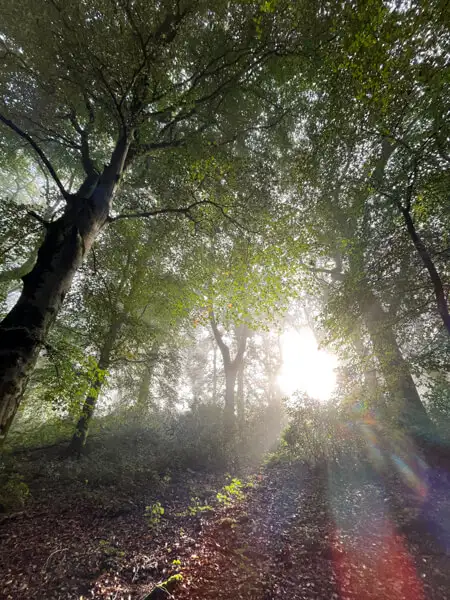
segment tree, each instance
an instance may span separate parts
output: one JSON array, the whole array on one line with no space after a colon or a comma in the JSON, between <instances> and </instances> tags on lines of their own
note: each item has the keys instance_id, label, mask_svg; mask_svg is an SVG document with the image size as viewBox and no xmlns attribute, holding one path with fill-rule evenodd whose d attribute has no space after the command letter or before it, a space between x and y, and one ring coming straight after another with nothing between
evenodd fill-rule
<instances>
[{"instance_id":1,"label":"tree","mask_svg":"<svg viewBox=\"0 0 450 600\"><path fill-rule=\"evenodd\" d=\"M399 346L394 329L396 319L389 315L384 307L384 290L375 290L379 285L378 271L386 268L386 264L379 264L376 247L386 233L378 215L373 214L369 201L371 190L364 167L359 161L360 148L353 134L354 149L349 149L345 140L341 147L336 144L328 146L328 141L320 135L314 140L321 152L321 157L318 161L314 145L309 158L303 153L301 181L309 194L307 200L301 193L302 209L299 219L301 223L298 233L302 248L309 244L311 260L303 250L301 269L311 278L319 275L325 279L319 288L329 285L325 325L333 338L352 344L356 336L358 346L364 348L361 331L367 332L372 350L389 396L388 411L399 426L418 439L429 439L435 432L418 393L408 365ZM377 164L382 177L387 162L386 156L383 165ZM392 266L394 273L398 263L398 256ZM368 362L365 352L359 359ZM317 291L318 287L314 285L310 292ZM373 399L378 398L378 393L373 393Z\"/></svg>"},{"instance_id":2,"label":"tree","mask_svg":"<svg viewBox=\"0 0 450 600\"><path fill-rule=\"evenodd\" d=\"M347 103L347 109L359 116L352 126L355 135L366 143L361 155L368 166L372 164L371 183L373 187L371 198L382 211L387 199L402 218L407 233L429 277L435 297L437 311L446 330L450 331L450 319L445 281L449 274L444 254L448 244L442 239L448 226L448 199L442 187L449 176L448 128L446 122L449 109L448 96L448 63L446 59L449 50L448 25L445 20L445 10L439 2L431 2L425 8L414 2L407 7L389 6L382 2L375 1L354 15L345 7L341 15L344 24L341 35L336 40L335 56L331 57L330 71L339 77L339 90L332 76L328 78L333 105ZM342 76L346 82L346 94L342 95Z\"/></svg>"},{"instance_id":3,"label":"tree","mask_svg":"<svg viewBox=\"0 0 450 600\"><path fill-rule=\"evenodd\" d=\"M225 427L228 432L233 433L235 428L235 410L236 406L235 397L236 379L239 371L242 367L249 333L248 329L245 325L241 325L235 329L236 346L237 346L234 358L231 358L231 353L230 348L224 340L223 335L219 330L213 311L210 311L210 317L211 327L216 341L222 355L225 377L225 396L224 413Z\"/></svg>"},{"instance_id":4,"label":"tree","mask_svg":"<svg viewBox=\"0 0 450 600\"><path fill-rule=\"evenodd\" d=\"M46 233L33 268L23 279L23 287L19 300L0 325L0 440L4 439L15 414L39 353L77 270L104 226L121 215L114 215L113 197L120 181L149 155L195 146L204 150L235 140L240 132L266 126L271 120L271 110L253 88L265 76L263 67L291 41L292 33L271 25L273 18L251 4L216 2L213 10L208 2L164 2L161 7L142 1L133 3L88 1L81 6L54 1L46 3L32 1L25 7L9 0L3 8L3 35L2 105L0 120L9 131L26 142L52 177L65 203L62 213L55 219L45 223ZM188 205L155 208L152 201L144 216L166 213L189 214L190 209L211 201L198 199ZM76 193L68 192L58 172L67 173L76 163L80 184Z\"/></svg>"},{"instance_id":5,"label":"tree","mask_svg":"<svg viewBox=\"0 0 450 600\"><path fill-rule=\"evenodd\" d=\"M413 436L431 438L434 429L421 401L411 374L413 358L417 360L412 340L420 320L435 324L427 291L425 307L423 298L427 285L422 288L424 264L430 277L439 313L445 324L447 308L442 275L447 271L444 238L446 221L444 196L436 193L442 180L446 180L445 116L449 104L440 98L445 86L442 73L447 67L444 48L448 48L448 31L443 23L440 3L431 3L422 11L415 2L403 7L374 0L355 11L350 2L330 7L337 33L330 45L324 47L317 75L320 82L311 97L311 104L299 120L300 133L294 141L296 159L290 173L298 190L297 201L291 196L291 203L298 208L297 252L311 292L317 293L319 277L329 288L326 325L331 336L349 344L357 332L360 348L368 347L375 358L381 380L390 397L389 410ZM418 265L405 234L412 240L422 264ZM434 190L424 201L423 189Z\"/></svg>"},{"instance_id":6,"label":"tree","mask_svg":"<svg viewBox=\"0 0 450 600\"><path fill-rule=\"evenodd\" d=\"M189 298L193 299L185 287L188 281L186 260L182 276L176 273L176 265L164 261L169 249L187 252L187 248L178 248L174 228L169 229L161 222L153 229L152 236L148 237L148 228L140 221L125 221L112 225L96 243L83 273L81 292L86 311L85 319L88 338L96 348L97 366L89 390L81 408L81 413L67 453L79 455L86 442L90 422L106 377L110 371L124 368L123 363L138 363L144 367L144 376L140 383L139 394L136 402L143 411L149 391L151 368L156 360L155 349L167 342L172 331L179 327L181 319L189 314ZM80 311L75 318L80 319Z\"/></svg>"}]
</instances>

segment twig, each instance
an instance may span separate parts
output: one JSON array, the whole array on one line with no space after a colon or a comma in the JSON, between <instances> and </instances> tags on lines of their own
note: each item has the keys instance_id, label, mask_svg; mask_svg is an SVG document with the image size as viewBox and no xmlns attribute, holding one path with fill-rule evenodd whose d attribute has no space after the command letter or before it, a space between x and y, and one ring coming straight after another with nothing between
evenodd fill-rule
<instances>
[{"instance_id":1,"label":"twig","mask_svg":"<svg viewBox=\"0 0 450 600\"><path fill-rule=\"evenodd\" d=\"M69 548L61 548L63 549L58 549L52 552L48 557L41 572L44 573L45 573L46 570L49 562L52 556L59 552L63 552L69 550Z\"/></svg>"}]
</instances>

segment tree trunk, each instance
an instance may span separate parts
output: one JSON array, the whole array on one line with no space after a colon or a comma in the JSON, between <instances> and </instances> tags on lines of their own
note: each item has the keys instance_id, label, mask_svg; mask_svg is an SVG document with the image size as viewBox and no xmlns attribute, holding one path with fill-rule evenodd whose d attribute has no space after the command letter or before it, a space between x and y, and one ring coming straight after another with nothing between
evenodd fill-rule
<instances>
[{"instance_id":1,"label":"tree trunk","mask_svg":"<svg viewBox=\"0 0 450 600\"><path fill-rule=\"evenodd\" d=\"M121 325L120 321L115 319L112 322L106 338L100 353L98 364L98 370L93 381L83 405L81 415L77 423L75 431L67 451L68 456L78 455L79 456L86 442L88 434L90 422L93 415L98 397L105 379L105 373L110 365L112 350L118 334Z\"/></svg>"},{"instance_id":2,"label":"tree trunk","mask_svg":"<svg viewBox=\"0 0 450 600\"><path fill-rule=\"evenodd\" d=\"M76 428L66 452L66 456L80 456L81 453L86 443L90 424L95 408L98 397L100 393L103 381L104 373L101 372L97 374L95 379L84 402L81 415L77 423Z\"/></svg>"},{"instance_id":3,"label":"tree trunk","mask_svg":"<svg viewBox=\"0 0 450 600\"><path fill-rule=\"evenodd\" d=\"M386 406L382 395L382 391L378 382L377 373L374 363L374 359L371 355L363 339L363 334L361 325L359 322L355 324L355 329L352 338L353 345L358 357L361 362L364 380L363 381L362 390L364 397L368 399L368 407L375 410L382 418L386 418Z\"/></svg>"},{"instance_id":4,"label":"tree trunk","mask_svg":"<svg viewBox=\"0 0 450 600\"><path fill-rule=\"evenodd\" d=\"M101 176L88 177L77 195L68 197L64 214L54 222L47 224L45 238L39 250L35 266L23 279L23 289L18 302L0 324L0 445L3 443L16 413L39 354L45 344L48 333L56 318L66 294L70 288L74 276L84 257L107 220L114 191L123 168L128 149L128 140L124 138L118 142L112 156L110 164L106 166Z\"/></svg>"},{"instance_id":5,"label":"tree trunk","mask_svg":"<svg viewBox=\"0 0 450 600\"><path fill-rule=\"evenodd\" d=\"M245 364L245 360L242 361L238 368L237 375L237 383L236 404L237 412L238 430L241 440L243 439L245 428L245 401L244 380Z\"/></svg>"},{"instance_id":6,"label":"tree trunk","mask_svg":"<svg viewBox=\"0 0 450 600\"><path fill-rule=\"evenodd\" d=\"M391 397L391 401L388 410L398 425L410 433L419 440L426 441L435 435L435 427L428 416L418 393L408 365L401 352L387 314L382 307L380 302L366 284L364 284L358 298L360 309L371 339L376 357L388 391Z\"/></svg>"},{"instance_id":7,"label":"tree trunk","mask_svg":"<svg viewBox=\"0 0 450 600\"><path fill-rule=\"evenodd\" d=\"M449 335L450 335L450 316L448 304L443 284L441 278L431 257L422 239L416 230L411 214L408 208L399 205L399 209L403 215L408 233L423 263L429 274L433 287L439 314Z\"/></svg>"},{"instance_id":8,"label":"tree trunk","mask_svg":"<svg viewBox=\"0 0 450 600\"><path fill-rule=\"evenodd\" d=\"M235 389L237 373L235 366L231 365L225 366L225 395L224 418L225 427L227 432L234 432L235 424Z\"/></svg>"},{"instance_id":9,"label":"tree trunk","mask_svg":"<svg viewBox=\"0 0 450 600\"><path fill-rule=\"evenodd\" d=\"M28 380L33 369L39 353L45 345L46 336L56 317L76 271L81 264L84 254L83 241L69 209L62 217L48 226L44 241L38 253L37 261L31 272L23 277L23 289L19 300L0 325L0 443L4 440L17 410Z\"/></svg>"},{"instance_id":10,"label":"tree trunk","mask_svg":"<svg viewBox=\"0 0 450 600\"><path fill-rule=\"evenodd\" d=\"M216 344L214 344L213 349L213 385L212 396L213 404L216 405L217 403L217 378L218 380L217 373L217 349Z\"/></svg>"},{"instance_id":11,"label":"tree trunk","mask_svg":"<svg viewBox=\"0 0 450 600\"><path fill-rule=\"evenodd\" d=\"M234 434L235 428L235 388L237 372L244 358L249 331L244 324L235 330L237 341L237 350L235 358L231 360L230 348L226 345L216 323L214 313L211 311L210 320L212 329L214 336L223 358L225 377L225 395L224 418L225 429L227 433Z\"/></svg>"},{"instance_id":12,"label":"tree trunk","mask_svg":"<svg viewBox=\"0 0 450 600\"><path fill-rule=\"evenodd\" d=\"M150 386L155 366L157 359L157 347L158 346L154 345L153 356L152 361L144 365L144 371L143 371L138 394L138 398L136 403L136 407L140 413L144 413L148 411L149 406L149 402Z\"/></svg>"},{"instance_id":13,"label":"tree trunk","mask_svg":"<svg viewBox=\"0 0 450 600\"><path fill-rule=\"evenodd\" d=\"M140 383L137 402L137 406L140 410L144 411L148 406L149 390L151 379L152 374L150 369L146 366L144 369Z\"/></svg>"}]
</instances>

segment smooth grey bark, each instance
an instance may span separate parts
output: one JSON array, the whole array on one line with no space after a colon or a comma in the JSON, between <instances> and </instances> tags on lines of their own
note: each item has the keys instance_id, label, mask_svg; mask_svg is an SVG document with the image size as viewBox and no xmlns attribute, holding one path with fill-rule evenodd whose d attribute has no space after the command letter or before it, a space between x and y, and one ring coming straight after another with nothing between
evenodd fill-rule
<instances>
[{"instance_id":1,"label":"smooth grey bark","mask_svg":"<svg viewBox=\"0 0 450 600\"><path fill-rule=\"evenodd\" d=\"M114 192L123 169L129 146L128 137L123 137L118 141L110 162L104 169L101 175L89 175L76 195L67 195L64 214L53 222L47 224L45 238L38 252L36 263L31 271L23 277L23 289L16 304L0 324L0 445L3 443L19 406L40 351L45 345L48 332L54 322L75 274L98 234L107 221Z\"/></svg>"},{"instance_id":2,"label":"smooth grey bark","mask_svg":"<svg viewBox=\"0 0 450 600\"><path fill-rule=\"evenodd\" d=\"M8 269L0 273L0 284L5 283L13 282L21 279L30 272L34 265L35 264L38 252L38 248L33 249L28 258L19 266Z\"/></svg>"}]
</instances>

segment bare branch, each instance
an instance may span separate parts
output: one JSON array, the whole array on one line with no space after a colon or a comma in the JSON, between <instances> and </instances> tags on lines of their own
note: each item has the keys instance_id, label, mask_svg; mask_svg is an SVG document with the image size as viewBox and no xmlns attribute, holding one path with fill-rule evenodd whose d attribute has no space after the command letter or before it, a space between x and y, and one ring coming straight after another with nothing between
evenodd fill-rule
<instances>
[{"instance_id":1,"label":"bare branch","mask_svg":"<svg viewBox=\"0 0 450 600\"><path fill-rule=\"evenodd\" d=\"M316 267L311 266L304 263L300 263L300 265L310 272L315 273L323 273L331 275L332 279L335 281L344 281L345 275L337 269L331 269Z\"/></svg>"},{"instance_id":2,"label":"bare branch","mask_svg":"<svg viewBox=\"0 0 450 600\"><path fill-rule=\"evenodd\" d=\"M225 207L211 200L203 200L199 201L196 201L185 207L177 208L164 208L125 214L120 214L114 217L109 217L108 222L113 222L128 218L150 218L164 214L174 214L183 215L196 222L191 213L191 210L199 206L211 205L222 213L223 216L237 227L246 232L257 233L250 230L228 214Z\"/></svg>"},{"instance_id":3,"label":"bare branch","mask_svg":"<svg viewBox=\"0 0 450 600\"><path fill-rule=\"evenodd\" d=\"M23 130L13 122L0 113L0 120L8 127L22 138L26 140L38 155L48 170L64 198L69 196L50 161L43 151L30 135Z\"/></svg>"},{"instance_id":4,"label":"bare branch","mask_svg":"<svg viewBox=\"0 0 450 600\"><path fill-rule=\"evenodd\" d=\"M77 120L75 111L71 113L70 117L69 117L73 127L80 136L81 144L79 148L81 153L81 160L83 168L87 176L98 175L98 171L93 160L91 159L89 145L89 137L90 129L94 122L95 117L94 117L91 106L88 100L86 98L86 106L90 112L90 119L88 124L84 129Z\"/></svg>"},{"instance_id":5,"label":"bare branch","mask_svg":"<svg viewBox=\"0 0 450 600\"><path fill-rule=\"evenodd\" d=\"M149 218L157 216L163 214L183 214L187 216L191 216L190 211L197 206L209 203L206 201L199 201L191 204L186 207L178 208L167 208L157 209L135 213L121 214L114 217L109 217L108 222L113 222L124 219L129 218Z\"/></svg>"}]
</instances>

